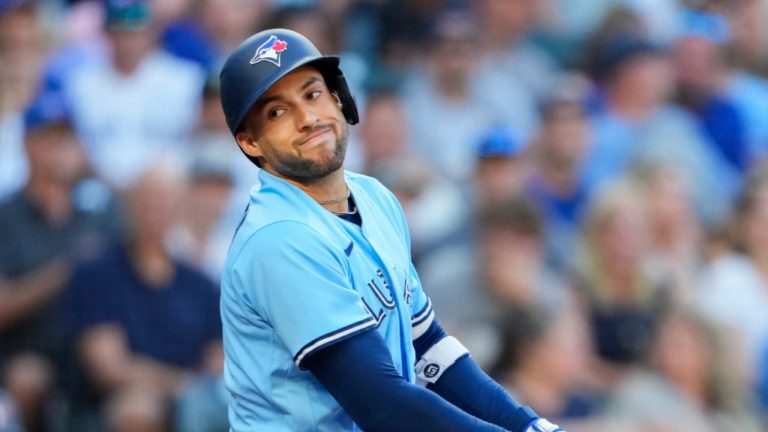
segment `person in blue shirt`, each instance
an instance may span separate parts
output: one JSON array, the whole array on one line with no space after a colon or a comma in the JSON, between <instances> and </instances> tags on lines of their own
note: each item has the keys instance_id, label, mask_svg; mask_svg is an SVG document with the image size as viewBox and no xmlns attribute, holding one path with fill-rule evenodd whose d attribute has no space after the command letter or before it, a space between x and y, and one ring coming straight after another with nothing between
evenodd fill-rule
<instances>
[{"instance_id":1,"label":"person in blue shirt","mask_svg":"<svg viewBox=\"0 0 768 432\"><path fill-rule=\"evenodd\" d=\"M412 264L408 230L402 210L394 196L375 179L343 170L349 124L356 124L359 117L336 56L323 56L303 35L284 29L269 29L249 37L228 59L221 72L221 96L227 122L242 152L260 168L260 184L252 189L247 209L233 239L222 276L221 311L225 350L225 384L231 395L229 419L232 432L241 431L560 431L529 408L520 405L477 366L461 343L441 329Z\"/></svg>"}]
</instances>

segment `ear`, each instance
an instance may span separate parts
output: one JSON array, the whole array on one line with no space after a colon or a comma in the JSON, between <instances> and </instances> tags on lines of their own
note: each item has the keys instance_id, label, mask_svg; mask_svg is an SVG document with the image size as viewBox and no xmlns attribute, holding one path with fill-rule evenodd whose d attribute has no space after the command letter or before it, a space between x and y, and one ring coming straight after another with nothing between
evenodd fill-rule
<instances>
[{"instance_id":1,"label":"ear","mask_svg":"<svg viewBox=\"0 0 768 432\"><path fill-rule=\"evenodd\" d=\"M263 154L258 144L258 141L254 134L249 131L244 130L237 133L235 137L238 145L245 154L251 157L256 158L261 157Z\"/></svg>"},{"instance_id":2,"label":"ear","mask_svg":"<svg viewBox=\"0 0 768 432\"><path fill-rule=\"evenodd\" d=\"M335 92L331 92L332 95L335 100L337 105L341 108L342 106L342 104L338 95L337 92L333 91Z\"/></svg>"}]
</instances>

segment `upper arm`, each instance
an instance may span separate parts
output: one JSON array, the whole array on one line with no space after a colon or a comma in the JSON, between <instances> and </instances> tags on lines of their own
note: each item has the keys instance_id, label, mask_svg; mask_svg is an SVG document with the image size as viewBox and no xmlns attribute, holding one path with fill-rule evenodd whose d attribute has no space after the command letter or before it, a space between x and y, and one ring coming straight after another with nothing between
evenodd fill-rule
<instances>
[{"instance_id":1,"label":"upper arm","mask_svg":"<svg viewBox=\"0 0 768 432\"><path fill-rule=\"evenodd\" d=\"M391 192L387 190L387 194L390 200L391 208L394 218L399 224L399 229L402 234L406 252L408 256L409 268L406 284L406 291L411 297L411 311L412 339L415 340L422 336L430 327L434 319L434 314L429 297L424 291L419 277L411 258L411 240L409 228L405 214L396 198Z\"/></svg>"}]
</instances>

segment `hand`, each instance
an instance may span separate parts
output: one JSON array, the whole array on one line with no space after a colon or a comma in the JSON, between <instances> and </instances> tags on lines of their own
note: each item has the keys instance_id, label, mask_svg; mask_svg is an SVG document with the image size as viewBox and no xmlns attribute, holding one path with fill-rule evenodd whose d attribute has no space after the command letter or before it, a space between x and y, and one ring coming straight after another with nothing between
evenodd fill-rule
<instances>
[{"instance_id":1,"label":"hand","mask_svg":"<svg viewBox=\"0 0 768 432\"><path fill-rule=\"evenodd\" d=\"M554 424L543 418L539 418L531 423L525 430L525 432L566 432L558 426Z\"/></svg>"}]
</instances>

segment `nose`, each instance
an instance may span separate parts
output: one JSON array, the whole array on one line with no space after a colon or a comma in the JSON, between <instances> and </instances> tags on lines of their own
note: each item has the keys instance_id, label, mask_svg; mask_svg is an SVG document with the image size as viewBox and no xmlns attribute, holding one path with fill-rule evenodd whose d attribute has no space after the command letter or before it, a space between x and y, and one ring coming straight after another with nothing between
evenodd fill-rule
<instances>
[{"instance_id":1,"label":"nose","mask_svg":"<svg viewBox=\"0 0 768 432\"><path fill-rule=\"evenodd\" d=\"M296 116L296 120L298 129L302 131L313 128L319 121L319 117L316 112L314 108L306 104L302 104L295 109Z\"/></svg>"}]
</instances>

